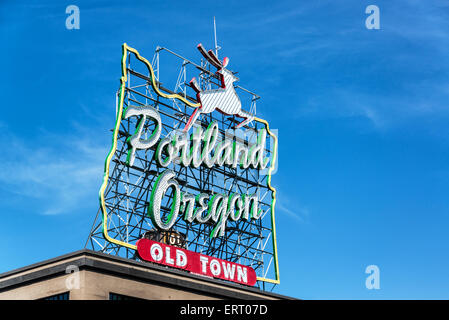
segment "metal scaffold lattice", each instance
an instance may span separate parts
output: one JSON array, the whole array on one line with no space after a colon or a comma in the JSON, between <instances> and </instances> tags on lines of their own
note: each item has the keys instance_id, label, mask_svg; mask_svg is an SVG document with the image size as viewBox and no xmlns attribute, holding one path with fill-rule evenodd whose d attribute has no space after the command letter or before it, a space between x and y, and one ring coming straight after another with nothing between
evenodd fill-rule
<instances>
[{"instance_id":1,"label":"metal scaffold lattice","mask_svg":"<svg viewBox=\"0 0 449 320\"><path fill-rule=\"evenodd\" d=\"M258 276L257 287L271 291L278 282L266 279L278 279L278 272L274 222L274 208L275 196L269 186L271 177L266 170L225 166L214 166L210 168L204 165L198 167L184 166L179 161L175 161L167 167L174 171L182 191L186 194L196 195L201 193L229 195L233 193L257 195L261 212L261 219L241 219L227 222L225 235L221 237L209 237L214 225L210 223L189 223L179 215L172 229L185 237L184 247L189 250L252 267ZM86 243L86 247L98 251L131 259L139 259L132 246L148 232L156 229L148 215L148 209L152 188L157 178L166 168L161 167L155 159L156 145L146 150L138 150L135 154L135 160L132 166L127 165L128 146L127 139L135 133L137 126L142 125L142 138L148 138L155 130L156 124L148 119L144 124L138 116L119 120L115 150L111 156L110 167L107 173L108 182L104 190L104 201L106 213L99 209ZM122 109L132 106L150 106L158 110L162 121L161 138L169 137L182 130L193 111L192 107L178 99L166 98L157 93L151 84L153 80L160 91L169 94L177 94L194 103L193 91L186 81L189 75L198 77L199 86L203 89L214 89L220 86L219 78L210 64L204 60L197 64L165 48L157 47L151 65L153 73L148 70L148 66L131 50L124 52L122 69L126 72L122 98L117 92L116 116L120 118L120 101L123 101ZM266 128L263 123L256 121L251 122L242 129L234 129L237 122L235 117L216 112L202 114L193 125L193 130L201 129L206 130L209 123L217 121L221 139L228 138L251 147L257 139L258 130ZM168 57L177 62L179 70L176 82L171 87L161 80L161 56ZM235 87L244 106L254 114L259 96L237 85ZM161 208L162 217L169 215L174 193L172 189L164 198ZM273 139L268 137L265 153L271 160L276 157ZM104 237L104 227L109 237L118 241L113 243ZM125 247L119 243L132 244Z\"/></svg>"}]
</instances>

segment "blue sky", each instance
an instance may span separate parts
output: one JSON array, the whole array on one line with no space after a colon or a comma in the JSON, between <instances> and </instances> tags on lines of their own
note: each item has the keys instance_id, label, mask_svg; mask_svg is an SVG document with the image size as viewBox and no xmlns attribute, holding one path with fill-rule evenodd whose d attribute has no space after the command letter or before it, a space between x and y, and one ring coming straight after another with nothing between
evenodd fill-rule
<instances>
[{"instance_id":1,"label":"blue sky","mask_svg":"<svg viewBox=\"0 0 449 320\"><path fill-rule=\"evenodd\" d=\"M281 283L274 292L306 299L449 299L449 244L447 232L449 217L449 1L362 1L197 1L137 1L132 3L115 1L2 1L0 8L2 111L0 118L0 213L0 273L82 248L98 208L98 193L114 120L115 98L120 72L121 43L126 42L151 59L156 45L170 48L192 59L198 59L196 45L201 41L207 48L213 45L213 16L217 19L220 54L230 56L232 69L238 71L241 85L259 94L262 98L257 107L258 116L269 120L271 127L279 130L279 168L272 180L279 193L277 220ZM80 30L67 30L65 8L73 3L80 8ZM372 3L380 8L380 30L367 30L365 8ZM373 264L380 268L380 290L367 290L365 268Z\"/></svg>"}]
</instances>

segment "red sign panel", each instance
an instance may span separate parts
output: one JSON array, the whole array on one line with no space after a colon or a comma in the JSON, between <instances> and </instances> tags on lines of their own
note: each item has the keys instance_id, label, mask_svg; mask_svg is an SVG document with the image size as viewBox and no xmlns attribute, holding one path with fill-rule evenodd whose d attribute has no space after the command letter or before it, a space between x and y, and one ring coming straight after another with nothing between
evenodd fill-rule
<instances>
[{"instance_id":1,"label":"red sign panel","mask_svg":"<svg viewBox=\"0 0 449 320\"><path fill-rule=\"evenodd\" d=\"M137 241L137 250L139 257L143 260L190 271L191 273L235 282L246 285L252 286L256 283L257 277L253 268L239 264L209 256L177 247L168 245L147 239L141 239Z\"/></svg>"}]
</instances>

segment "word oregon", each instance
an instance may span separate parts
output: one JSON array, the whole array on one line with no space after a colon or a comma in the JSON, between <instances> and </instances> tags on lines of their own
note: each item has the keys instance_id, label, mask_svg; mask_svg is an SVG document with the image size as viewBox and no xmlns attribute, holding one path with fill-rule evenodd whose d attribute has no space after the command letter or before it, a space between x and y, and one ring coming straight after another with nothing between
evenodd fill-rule
<instances>
[{"instance_id":1,"label":"word oregon","mask_svg":"<svg viewBox=\"0 0 449 320\"><path fill-rule=\"evenodd\" d=\"M168 230L174 225L181 211L184 213L184 220L190 223L195 222L201 223L214 222L215 225L210 234L211 238L218 236L223 236L226 228L226 224L228 219L236 221L242 218L247 220L252 219L259 219L263 211L258 209L258 197L255 195L242 195L235 193L228 196L221 194L216 194L210 195L206 193L201 193L196 196L186 193L181 192L178 182L174 179L175 174L171 169L166 169L163 173L159 175L153 187L148 208L148 213L154 225L163 230ZM164 222L161 216L161 208L163 199L169 188L173 188L173 198L171 204L170 212L167 216Z\"/></svg>"},{"instance_id":2,"label":"word oregon","mask_svg":"<svg viewBox=\"0 0 449 320\"><path fill-rule=\"evenodd\" d=\"M127 165L132 166L135 160L135 154L137 149L145 150L150 148L159 142L155 152L155 160L163 167L168 167L172 162L179 161L184 166L192 166L196 168L203 164L211 169L215 165L221 166L225 165L234 168L239 166L243 169L250 167L257 169L265 169L269 161L269 157L265 157L266 129L260 129L257 138L257 142L250 147L229 138L219 139L220 135L217 122L215 121L211 122L205 132L200 128L193 132L189 137L187 133L175 134L172 137L168 136L159 141L162 126L159 112L154 108L150 106L129 106L123 113L123 119L133 116L141 117L134 134L127 139L128 147ZM148 118L155 122L155 128L148 138L142 138L143 127Z\"/></svg>"}]
</instances>

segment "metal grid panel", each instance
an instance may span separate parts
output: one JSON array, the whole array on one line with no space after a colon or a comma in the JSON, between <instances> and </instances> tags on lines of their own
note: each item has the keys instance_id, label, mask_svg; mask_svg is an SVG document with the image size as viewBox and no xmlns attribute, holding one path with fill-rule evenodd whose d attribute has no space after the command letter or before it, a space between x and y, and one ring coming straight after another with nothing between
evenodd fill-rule
<instances>
[{"instance_id":1,"label":"metal grid panel","mask_svg":"<svg viewBox=\"0 0 449 320\"><path fill-rule=\"evenodd\" d=\"M136 151L134 164L130 167L126 163L128 148L126 139L134 133L141 119L136 116L121 120L117 140L117 147L111 161L108 183L104 194L107 213L107 232L111 238L134 245L147 231L155 229L147 214L152 187L158 175L168 168L174 171L182 191L194 195L201 193L230 195L231 193L256 194L259 200L259 208L263 211L261 220L228 220L225 236L210 238L209 234L214 226L210 223L188 223L179 215L173 229L186 236L186 249L253 267L260 278L274 278L273 274L277 272L274 265L275 254L273 246L273 227L271 218L272 192L267 185L268 175L259 169L221 166L209 168L203 165L197 168L182 166L179 161L171 163L166 169L158 165L154 157L156 145L149 149ZM177 99L166 99L157 94L151 86L151 74L142 62L136 59L134 53L127 51L126 62L127 79L124 93L123 108L130 106L152 106L160 113L162 124L161 139L171 135L183 128L193 109ZM158 88L165 93L178 93L190 101L197 102L188 95L187 73L199 76L199 84L202 89L213 89L219 87L219 79L206 61L196 64L167 49L157 47L152 64ZM253 121L241 131L233 129L238 122L234 117L215 112L208 114L202 114L194 126L205 130L211 121L217 121L221 138L227 136L250 147L256 140L257 130L263 128L260 123ZM134 259L138 259L133 249L104 240L101 214L99 210L87 242L86 246L99 251ZM160 52L165 52L181 60L179 75L173 91L165 88L159 80ZM236 85L243 104L255 114L257 95ZM163 219L169 214L173 193L168 192L164 198L161 210ZM151 121L146 121L143 125L142 138L147 138L155 130L155 124ZM267 141L266 154L271 160L271 152L273 141ZM265 283L258 280L258 286L265 289Z\"/></svg>"}]
</instances>

